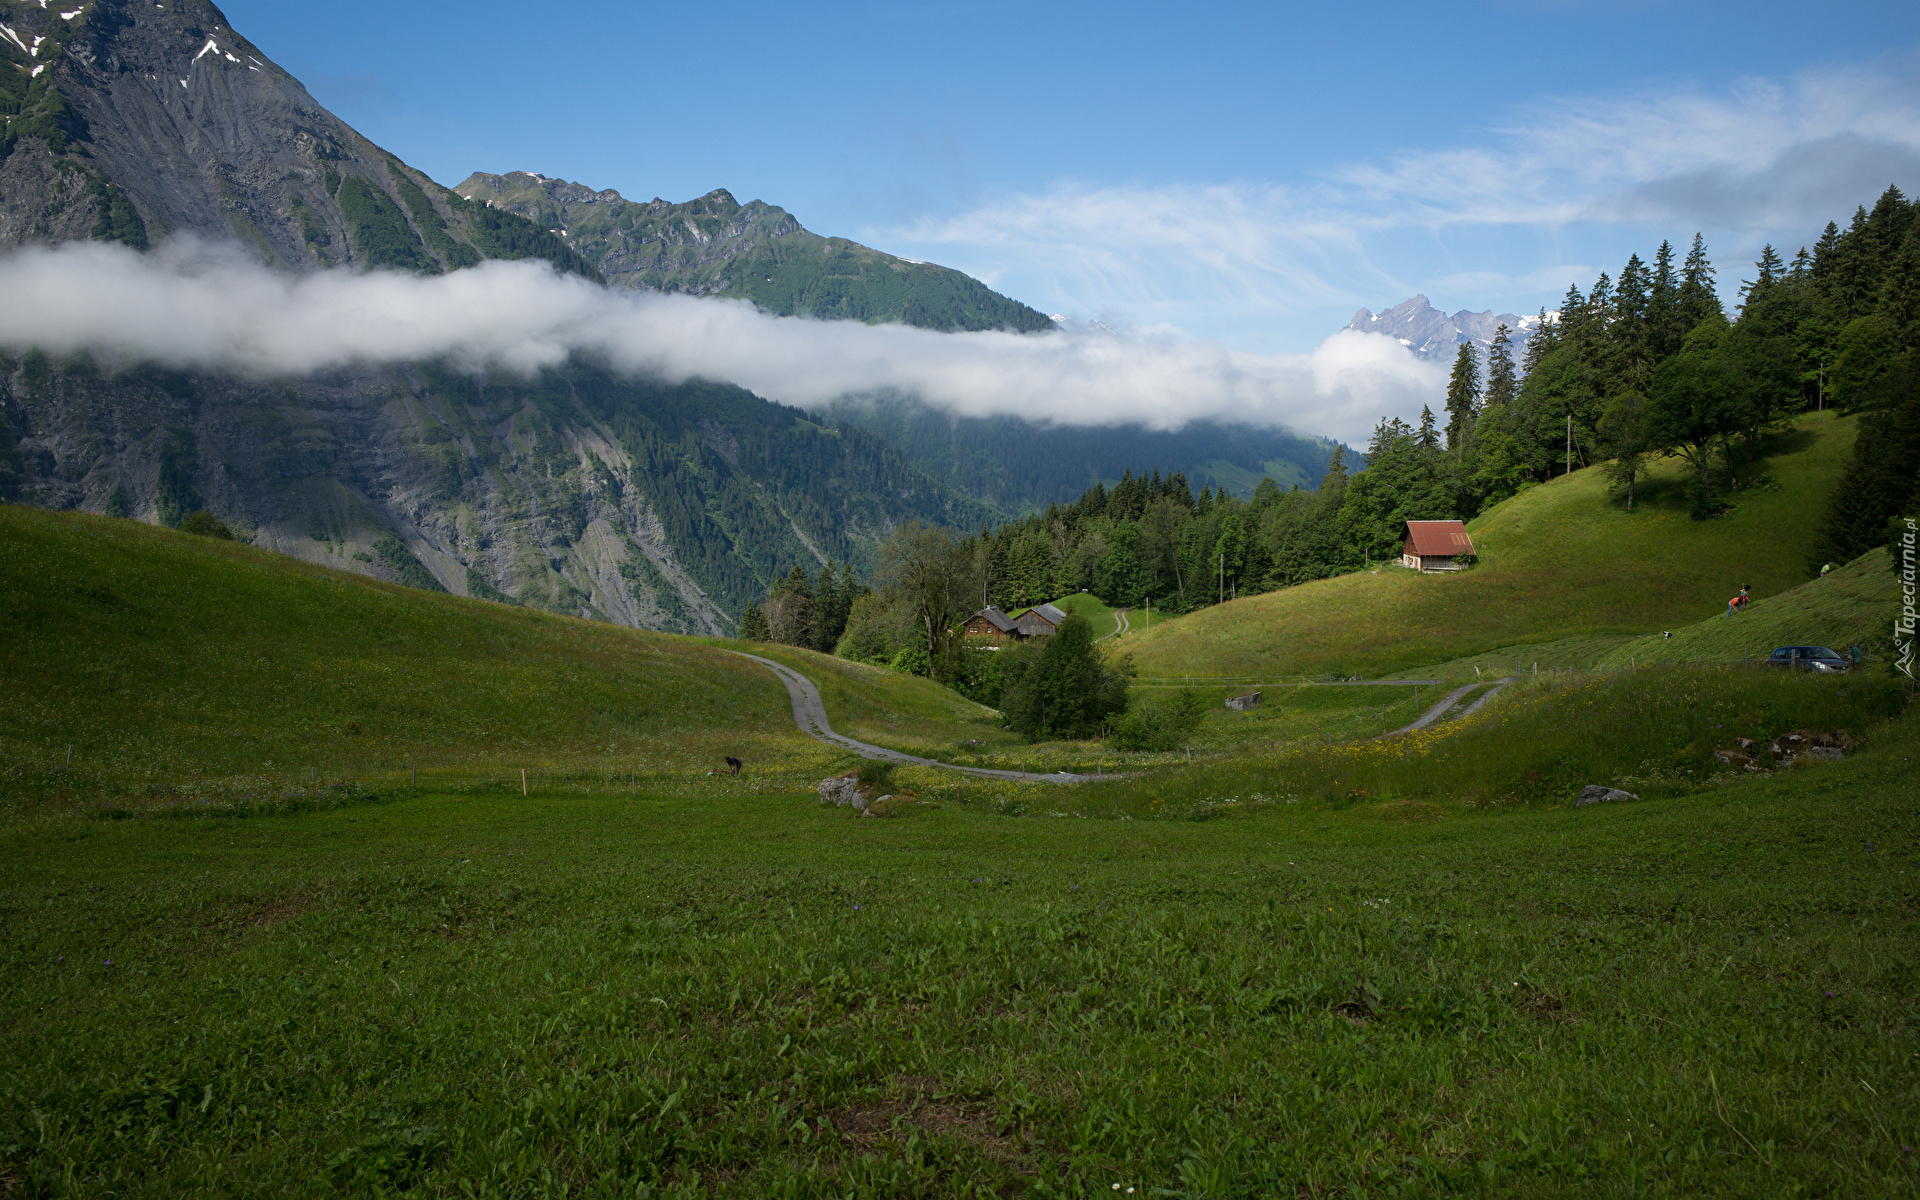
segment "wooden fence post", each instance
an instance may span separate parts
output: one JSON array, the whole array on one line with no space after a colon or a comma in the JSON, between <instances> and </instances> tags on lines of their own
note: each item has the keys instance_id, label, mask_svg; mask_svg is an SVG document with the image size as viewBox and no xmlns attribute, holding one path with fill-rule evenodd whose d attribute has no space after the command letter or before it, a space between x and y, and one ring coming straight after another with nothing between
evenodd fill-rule
<instances>
[{"instance_id":1,"label":"wooden fence post","mask_svg":"<svg viewBox=\"0 0 1920 1200\"><path fill-rule=\"evenodd\" d=\"M527 773L525 768L521 769L523 789L523 797L528 795Z\"/></svg>"}]
</instances>

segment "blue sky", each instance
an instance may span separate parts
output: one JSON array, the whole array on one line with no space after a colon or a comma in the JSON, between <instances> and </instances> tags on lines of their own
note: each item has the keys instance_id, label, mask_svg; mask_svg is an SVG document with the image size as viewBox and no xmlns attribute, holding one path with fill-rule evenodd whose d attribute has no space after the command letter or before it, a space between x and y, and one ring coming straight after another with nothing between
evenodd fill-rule
<instances>
[{"instance_id":1,"label":"blue sky","mask_svg":"<svg viewBox=\"0 0 1920 1200\"><path fill-rule=\"evenodd\" d=\"M1421 291L1442 307L1530 312L1635 252L1704 229L1729 296L1762 241L1797 246L1892 182L1920 191L1920 6L1910 4L1505 3L1365 6L969 3L711 6L581 2L560 6L228 0L229 20L362 132L449 185L475 170L530 169L643 198L686 199L717 187L785 206L809 228L961 268L1042 309L1255 353L1309 351L1363 304L1377 310Z\"/></svg>"}]
</instances>

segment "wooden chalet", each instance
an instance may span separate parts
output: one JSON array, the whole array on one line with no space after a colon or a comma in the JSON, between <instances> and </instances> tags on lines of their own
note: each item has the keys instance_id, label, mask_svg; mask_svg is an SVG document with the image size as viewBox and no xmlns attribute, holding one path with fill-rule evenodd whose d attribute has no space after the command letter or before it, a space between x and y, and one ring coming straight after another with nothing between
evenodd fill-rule
<instances>
[{"instance_id":1,"label":"wooden chalet","mask_svg":"<svg viewBox=\"0 0 1920 1200\"><path fill-rule=\"evenodd\" d=\"M1426 573L1464 570L1475 556L1475 550L1462 522L1457 520L1406 521L1401 565Z\"/></svg>"},{"instance_id":2,"label":"wooden chalet","mask_svg":"<svg viewBox=\"0 0 1920 1200\"><path fill-rule=\"evenodd\" d=\"M1050 603L1045 603L1021 614L1015 619L1021 638L1043 637L1054 633L1067 618L1068 614Z\"/></svg>"},{"instance_id":3,"label":"wooden chalet","mask_svg":"<svg viewBox=\"0 0 1920 1200\"><path fill-rule=\"evenodd\" d=\"M1049 602L1012 617L996 606L990 606L981 610L968 619L962 628L963 636L983 638L998 643L1027 640L1031 638L1047 636L1056 631L1069 615Z\"/></svg>"},{"instance_id":4,"label":"wooden chalet","mask_svg":"<svg viewBox=\"0 0 1920 1200\"><path fill-rule=\"evenodd\" d=\"M963 636L984 638L1000 644L1020 637L1016 623L1003 611L996 606L989 606L970 617L963 626Z\"/></svg>"}]
</instances>

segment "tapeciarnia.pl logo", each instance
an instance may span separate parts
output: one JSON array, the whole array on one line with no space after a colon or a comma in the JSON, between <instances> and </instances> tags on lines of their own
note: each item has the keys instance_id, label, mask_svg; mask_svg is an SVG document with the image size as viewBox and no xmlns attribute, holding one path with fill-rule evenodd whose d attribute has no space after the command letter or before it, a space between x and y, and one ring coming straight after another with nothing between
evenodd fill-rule
<instances>
[{"instance_id":1,"label":"tapeciarnia.pl logo","mask_svg":"<svg viewBox=\"0 0 1920 1200\"><path fill-rule=\"evenodd\" d=\"M1920 526L1920 520L1906 517L1901 542L1901 577L1903 606L1895 621L1894 641L1899 656L1896 667L1910 678L1914 680L1916 611L1916 533Z\"/></svg>"}]
</instances>

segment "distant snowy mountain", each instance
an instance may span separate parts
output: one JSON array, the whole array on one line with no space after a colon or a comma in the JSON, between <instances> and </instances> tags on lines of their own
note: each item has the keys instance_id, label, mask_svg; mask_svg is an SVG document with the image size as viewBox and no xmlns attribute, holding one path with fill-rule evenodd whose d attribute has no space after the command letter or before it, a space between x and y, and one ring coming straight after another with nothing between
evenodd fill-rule
<instances>
[{"instance_id":1,"label":"distant snowy mountain","mask_svg":"<svg viewBox=\"0 0 1920 1200\"><path fill-rule=\"evenodd\" d=\"M1450 316L1433 307L1425 295L1418 295L1376 315L1366 308L1359 309L1345 329L1394 337L1421 359L1451 363L1461 342L1474 341L1483 361L1499 325L1507 325L1516 361L1522 358L1525 344L1539 324L1538 315L1494 314L1491 310L1475 313L1463 309Z\"/></svg>"}]
</instances>

